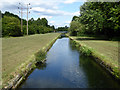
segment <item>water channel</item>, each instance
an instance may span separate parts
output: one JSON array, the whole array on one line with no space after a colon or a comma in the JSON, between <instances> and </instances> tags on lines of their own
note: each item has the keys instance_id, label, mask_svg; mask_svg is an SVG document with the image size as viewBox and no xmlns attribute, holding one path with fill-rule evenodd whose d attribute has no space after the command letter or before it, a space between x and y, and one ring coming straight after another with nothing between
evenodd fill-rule
<instances>
[{"instance_id":1,"label":"water channel","mask_svg":"<svg viewBox=\"0 0 120 90\"><path fill-rule=\"evenodd\" d=\"M72 41L68 38L67 37L59 39L53 44L53 45L47 54L47 59L46 63L37 67L27 78L20 87L21 88L120 88L120 84L116 81L104 70L98 64L92 60L92 58L81 55L79 51L77 51L77 50L71 42Z\"/></svg>"}]
</instances>

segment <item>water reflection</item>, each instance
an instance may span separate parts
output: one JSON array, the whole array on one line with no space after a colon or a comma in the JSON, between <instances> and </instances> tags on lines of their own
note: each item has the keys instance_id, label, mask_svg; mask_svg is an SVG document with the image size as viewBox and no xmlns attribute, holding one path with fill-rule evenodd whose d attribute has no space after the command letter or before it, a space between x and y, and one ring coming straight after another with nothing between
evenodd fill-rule
<instances>
[{"instance_id":1,"label":"water reflection","mask_svg":"<svg viewBox=\"0 0 120 90\"><path fill-rule=\"evenodd\" d=\"M82 54L80 57L80 62L79 60L80 65L79 63L80 69L81 67L86 74L88 81L89 87L96 88L116 88L114 87L119 88L120 88L120 86L108 73L97 64L95 64L97 63L93 61L92 58L83 56Z\"/></svg>"},{"instance_id":2,"label":"water reflection","mask_svg":"<svg viewBox=\"0 0 120 90\"><path fill-rule=\"evenodd\" d=\"M40 70L42 70L46 69L47 65L47 63L42 63L44 64L40 63L42 64L36 64L36 68Z\"/></svg>"},{"instance_id":3,"label":"water reflection","mask_svg":"<svg viewBox=\"0 0 120 90\"><path fill-rule=\"evenodd\" d=\"M110 75L103 70L99 65L94 62L92 58L81 55L74 46L74 43L68 38L61 38L63 39L58 39L52 47L47 54L47 60L45 64L39 65L37 67L30 75L27 79L21 86L21 88L97 88L108 87L106 88L112 87L117 88L115 87L120 87L118 83L114 80L112 79Z\"/></svg>"},{"instance_id":4,"label":"water reflection","mask_svg":"<svg viewBox=\"0 0 120 90\"><path fill-rule=\"evenodd\" d=\"M76 50L75 43L73 40L69 40L70 47L72 50Z\"/></svg>"}]
</instances>

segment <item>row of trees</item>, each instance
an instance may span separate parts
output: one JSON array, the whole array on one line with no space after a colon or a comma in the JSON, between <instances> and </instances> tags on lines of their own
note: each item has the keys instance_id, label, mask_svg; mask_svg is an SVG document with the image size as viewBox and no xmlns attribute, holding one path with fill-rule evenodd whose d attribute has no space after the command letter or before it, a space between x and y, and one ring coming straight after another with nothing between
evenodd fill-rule
<instances>
[{"instance_id":1,"label":"row of trees","mask_svg":"<svg viewBox=\"0 0 120 90\"><path fill-rule=\"evenodd\" d=\"M64 27L59 27L55 30L58 31L68 31L68 28L70 27L66 26Z\"/></svg>"},{"instance_id":2,"label":"row of trees","mask_svg":"<svg viewBox=\"0 0 120 90\"><path fill-rule=\"evenodd\" d=\"M32 18L28 21L29 27L28 26L29 30L29 34L39 34L43 33L41 34L52 32L56 29L54 28L56 27L48 25L48 22L46 18L40 18L42 19L38 18L39 19L35 20ZM26 36L26 25L24 25L23 28L23 32Z\"/></svg>"},{"instance_id":3,"label":"row of trees","mask_svg":"<svg viewBox=\"0 0 120 90\"><path fill-rule=\"evenodd\" d=\"M3 38L5 36L19 36L26 35L26 31L27 33L26 28L26 22L27 24L26 20L23 19L23 31L21 31L21 23L20 25L21 18L18 17L18 16L8 12L4 12L6 13L2 14L2 34ZM29 32L28 31L29 35L33 34L37 34L44 33L53 32L55 30L54 26L52 26L48 25L48 22L46 18L41 18L43 19L37 18L39 19L35 20L32 18L28 21L29 25L29 28L28 26Z\"/></svg>"},{"instance_id":4,"label":"row of trees","mask_svg":"<svg viewBox=\"0 0 120 90\"><path fill-rule=\"evenodd\" d=\"M6 12L3 14L0 12L2 15L2 21L1 19L2 23L2 35L3 37L8 36L21 36L26 35L27 31L26 32L27 28L26 30L27 26L26 25L27 21L23 19L23 31L21 31L21 26L20 21L21 23L21 18L18 17L18 16L8 12ZM48 33L56 31L63 30L63 29L66 30L66 27L58 28L60 29L55 29L55 27L53 26L48 25L48 22L46 18L40 18L42 19L38 18L39 19L35 20L32 18L28 21L29 27L28 26L29 31L29 35L34 34L41 34Z\"/></svg>"},{"instance_id":5,"label":"row of trees","mask_svg":"<svg viewBox=\"0 0 120 90\"><path fill-rule=\"evenodd\" d=\"M120 2L85 2L80 8L80 15L79 17L75 16L73 18L72 22L71 22L69 30L71 35L81 35L85 34L94 35L104 35L111 38L111 37L118 36L120 35Z\"/></svg>"}]
</instances>

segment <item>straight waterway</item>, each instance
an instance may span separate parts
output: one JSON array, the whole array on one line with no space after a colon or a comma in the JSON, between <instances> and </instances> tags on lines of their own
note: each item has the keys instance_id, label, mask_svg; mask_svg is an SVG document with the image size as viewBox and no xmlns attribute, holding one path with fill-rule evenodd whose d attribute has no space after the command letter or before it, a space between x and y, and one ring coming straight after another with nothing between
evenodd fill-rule
<instances>
[{"instance_id":1,"label":"straight waterway","mask_svg":"<svg viewBox=\"0 0 120 90\"><path fill-rule=\"evenodd\" d=\"M118 82L116 81L93 60L92 59L92 58L81 55L80 53L74 46L69 38L61 38L56 41L48 52L47 55L47 60L45 64L38 66L37 67L28 77L23 83L20 87L21 88L120 88L120 86Z\"/></svg>"}]
</instances>

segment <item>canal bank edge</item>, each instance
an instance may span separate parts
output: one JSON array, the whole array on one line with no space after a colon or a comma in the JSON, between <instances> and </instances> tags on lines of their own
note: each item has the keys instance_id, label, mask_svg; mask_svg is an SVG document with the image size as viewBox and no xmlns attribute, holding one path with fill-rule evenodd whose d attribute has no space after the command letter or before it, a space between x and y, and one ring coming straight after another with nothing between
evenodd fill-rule
<instances>
[{"instance_id":1,"label":"canal bank edge","mask_svg":"<svg viewBox=\"0 0 120 90\"><path fill-rule=\"evenodd\" d=\"M95 51L91 48L87 47L87 46L82 44L78 42L76 41L78 40L76 40L70 36L66 34L66 36L67 36L73 41L75 45L81 53L87 55L85 56L89 56L95 59L93 60L97 63L104 69L115 79L120 82L120 74L119 72L118 74L119 70L114 70L112 66L111 66L105 62L104 61L102 58L102 55L101 58L99 54L98 56Z\"/></svg>"},{"instance_id":2,"label":"canal bank edge","mask_svg":"<svg viewBox=\"0 0 120 90\"><path fill-rule=\"evenodd\" d=\"M18 87L25 79L31 72L36 66L35 67L36 63L39 63L37 62L36 62L36 58L35 54L39 52L40 50L37 52L33 55L32 55L30 59L19 67L19 70L22 70L17 72L20 74L16 74L13 79L9 80L7 84L8 85L3 86L2 89L3 90L7 90L14 89L18 88ZM59 35L44 47L43 47L42 51L44 51L44 53L47 53L52 46L55 42L61 35L60 33ZM45 58L40 61L42 63L43 63L47 60Z\"/></svg>"}]
</instances>

